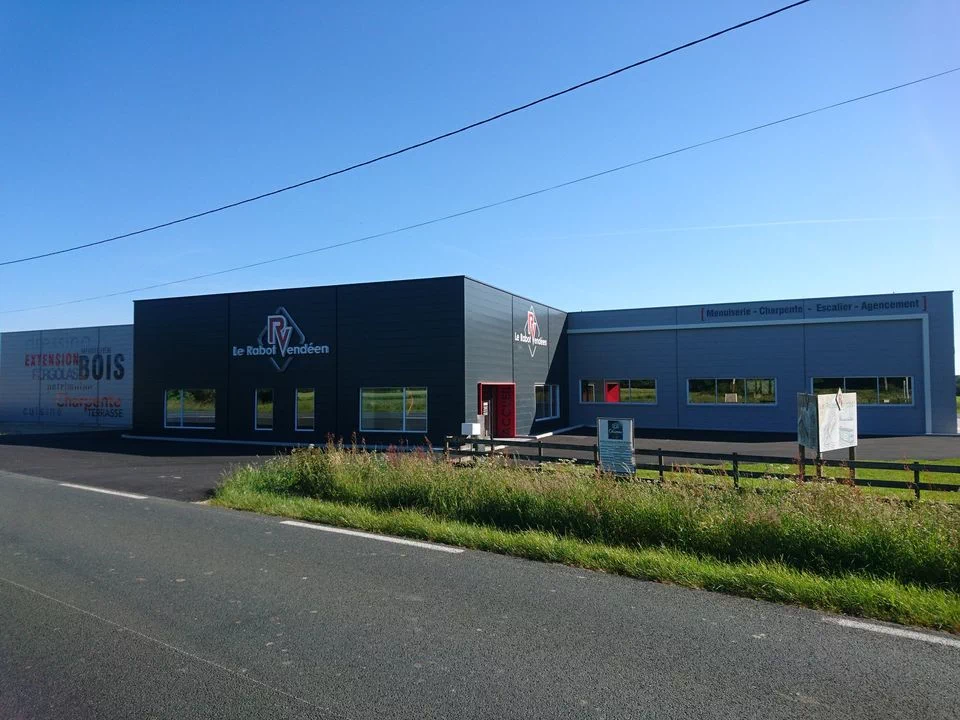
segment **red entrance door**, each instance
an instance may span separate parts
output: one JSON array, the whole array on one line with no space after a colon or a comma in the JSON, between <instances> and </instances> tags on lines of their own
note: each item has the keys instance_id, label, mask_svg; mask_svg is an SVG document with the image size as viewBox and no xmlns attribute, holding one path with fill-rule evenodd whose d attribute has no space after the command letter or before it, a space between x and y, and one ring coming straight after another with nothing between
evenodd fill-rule
<instances>
[{"instance_id":1,"label":"red entrance door","mask_svg":"<svg viewBox=\"0 0 960 720\"><path fill-rule=\"evenodd\" d=\"M489 434L493 437L509 438L516 436L516 408L515 385L511 383L480 383L478 387L478 414L485 414L487 418L487 427Z\"/></svg>"}]
</instances>

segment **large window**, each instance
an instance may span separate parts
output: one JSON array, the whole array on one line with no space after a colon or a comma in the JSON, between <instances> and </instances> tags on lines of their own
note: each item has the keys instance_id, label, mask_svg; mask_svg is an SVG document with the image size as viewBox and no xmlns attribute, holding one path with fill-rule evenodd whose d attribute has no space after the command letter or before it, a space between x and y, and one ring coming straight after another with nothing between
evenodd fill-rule
<instances>
[{"instance_id":1,"label":"large window","mask_svg":"<svg viewBox=\"0 0 960 720\"><path fill-rule=\"evenodd\" d=\"M297 431L313 431L315 428L315 389L311 388L298 388L296 391L296 410L295 427Z\"/></svg>"},{"instance_id":2,"label":"large window","mask_svg":"<svg viewBox=\"0 0 960 720\"><path fill-rule=\"evenodd\" d=\"M559 386L554 384L537 384L535 387L535 420L542 420L559 418L560 415Z\"/></svg>"},{"instance_id":3,"label":"large window","mask_svg":"<svg viewBox=\"0 0 960 720\"><path fill-rule=\"evenodd\" d=\"M360 388L360 430L365 431L425 432L427 428L427 388L423 387Z\"/></svg>"},{"instance_id":4,"label":"large window","mask_svg":"<svg viewBox=\"0 0 960 720\"><path fill-rule=\"evenodd\" d=\"M753 405L776 404L776 378L692 378L687 381L688 404L740 404Z\"/></svg>"},{"instance_id":5,"label":"large window","mask_svg":"<svg viewBox=\"0 0 960 720\"><path fill-rule=\"evenodd\" d=\"M272 389L261 389L256 389L255 400L255 430L273 430L274 393Z\"/></svg>"},{"instance_id":6,"label":"large window","mask_svg":"<svg viewBox=\"0 0 960 720\"><path fill-rule=\"evenodd\" d=\"M188 390L179 389L165 391L164 428L215 429L216 390L212 389L192 389Z\"/></svg>"},{"instance_id":7,"label":"large window","mask_svg":"<svg viewBox=\"0 0 960 720\"><path fill-rule=\"evenodd\" d=\"M882 376L880 377L816 377L812 379L812 386L814 394L823 394L836 393L838 389L848 392L857 392L857 405L913 405L913 378L908 376Z\"/></svg>"},{"instance_id":8,"label":"large window","mask_svg":"<svg viewBox=\"0 0 960 720\"><path fill-rule=\"evenodd\" d=\"M633 379L585 379L580 381L580 403L605 403L657 404L657 387L656 380L652 378L635 378Z\"/></svg>"}]
</instances>

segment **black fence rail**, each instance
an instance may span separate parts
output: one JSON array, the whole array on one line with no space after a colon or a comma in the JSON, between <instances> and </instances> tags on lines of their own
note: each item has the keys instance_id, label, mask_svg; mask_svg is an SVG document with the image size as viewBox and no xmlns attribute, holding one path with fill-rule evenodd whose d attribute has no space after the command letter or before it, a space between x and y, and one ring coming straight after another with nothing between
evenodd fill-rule
<instances>
[{"instance_id":1,"label":"black fence rail","mask_svg":"<svg viewBox=\"0 0 960 720\"><path fill-rule=\"evenodd\" d=\"M931 463L857 460L854 447L850 449L849 459L806 458L803 448L799 448L797 457L756 455L733 453L715 453L661 448L653 449L636 448L634 452L637 470L657 472L657 481L664 482L666 474L692 469L709 474L731 478L735 488L739 488L741 478L837 482L867 487L888 488L912 490L918 500L922 490L933 491L960 492L960 466ZM520 440L487 440L450 436L445 440L445 452L451 456L509 457L519 462L541 464L545 462L562 462L599 467L599 446ZM912 475L912 480L890 480L858 477L857 469L893 471ZM775 472L744 469L742 464L756 464L797 466L797 472ZM923 472L957 475L957 483L931 482L922 480ZM824 474L829 467L845 470L844 476ZM558 455L558 451L587 454L591 457ZM656 462L642 462L641 458L656 458ZM812 466L812 474L807 471Z\"/></svg>"}]
</instances>

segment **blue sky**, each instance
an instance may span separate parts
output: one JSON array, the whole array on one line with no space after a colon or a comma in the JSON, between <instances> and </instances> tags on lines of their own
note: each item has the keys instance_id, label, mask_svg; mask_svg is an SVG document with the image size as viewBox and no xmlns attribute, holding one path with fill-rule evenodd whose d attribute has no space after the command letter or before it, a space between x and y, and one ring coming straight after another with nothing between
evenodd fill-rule
<instances>
[{"instance_id":1,"label":"blue sky","mask_svg":"<svg viewBox=\"0 0 960 720\"><path fill-rule=\"evenodd\" d=\"M689 2L283 3L179 3L3 3L0 31L0 162L0 260L95 240L291 183L420 140L784 4L743 0L737 3ZM957 289L960 260L960 73L913 88L458 220L297 260L122 297L37 311L0 314L0 330L130 322L133 298L464 273L568 310L770 299L786 297ZM0 269L0 311L134 288L359 237L483 204L959 65L960 4L931 0L815 1L789 13L456 138L362 170L230 212L74 254Z\"/></svg>"}]
</instances>

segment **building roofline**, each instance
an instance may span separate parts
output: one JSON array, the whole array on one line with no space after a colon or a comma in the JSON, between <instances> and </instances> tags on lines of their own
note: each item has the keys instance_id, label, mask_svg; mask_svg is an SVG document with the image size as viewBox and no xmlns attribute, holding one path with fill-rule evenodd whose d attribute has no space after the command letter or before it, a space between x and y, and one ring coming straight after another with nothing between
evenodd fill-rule
<instances>
[{"instance_id":1,"label":"building roofline","mask_svg":"<svg viewBox=\"0 0 960 720\"><path fill-rule=\"evenodd\" d=\"M863 294L828 296L815 296L788 298L730 301L726 302L634 307L624 307L596 310L569 311L570 315L578 315L623 312L673 310L704 307L718 307L736 305L748 305L770 303L788 303L795 302L799 303L812 301L887 298L895 296L922 295L953 295L953 290L921 290L904 292Z\"/></svg>"}]
</instances>

